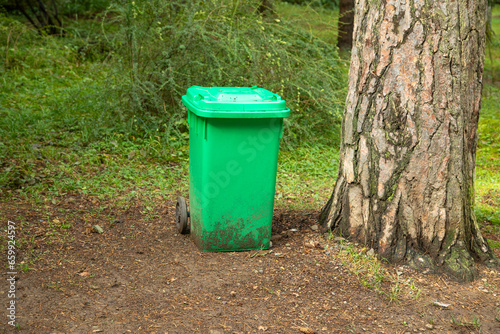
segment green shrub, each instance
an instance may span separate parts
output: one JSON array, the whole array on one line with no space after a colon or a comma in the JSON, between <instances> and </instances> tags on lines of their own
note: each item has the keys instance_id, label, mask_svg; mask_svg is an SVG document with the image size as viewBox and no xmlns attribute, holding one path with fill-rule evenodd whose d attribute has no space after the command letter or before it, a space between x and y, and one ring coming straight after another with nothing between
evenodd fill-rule
<instances>
[{"instance_id":1,"label":"green shrub","mask_svg":"<svg viewBox=\"0 0 500 334\"><path fill-rule=\"evenodd\" d=\"M308 32L275 17L264 19L256 12L261 1L239 1L235 0L215 1L177 1L171 2L138 0L134 2L113 2L106 14L108 30L103 29L108 37L108 43L114 51L112 58L114 73L109 79L109 90L104 93L107 98L117 101L116 108L126 121L133 119L138 136L158 136L165 142L182 141L187 137L186 112L180 101L187 88L192 85L209 86L260 86L279 94L285 99L293 115L285 121L285 144L290 145L307 138L331 141L338 126L346 88L346 65L339 60L336 47L314 38Z\"/></svg>"}]
</instances>

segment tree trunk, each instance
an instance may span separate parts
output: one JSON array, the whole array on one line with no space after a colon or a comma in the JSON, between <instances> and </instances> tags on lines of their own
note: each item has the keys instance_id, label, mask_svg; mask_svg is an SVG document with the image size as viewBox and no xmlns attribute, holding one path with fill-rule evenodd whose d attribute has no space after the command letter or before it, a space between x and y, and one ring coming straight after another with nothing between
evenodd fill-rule
<instances>
[{"instance_id":1,"label":"tree trunk","mask_svg":"<svg viewBox=\"0 0 500 334\"><path fill-rule=\"evenodd\" d=\"M473 260L480 260L492 265L498 264L486 241L481 235L473 210L474 198L474 175L484 59L487 0L465 1L381 0L356 0L355 8L354 39L349 77L349 89L343 121L339 172L332 196L323 209L320 219L326 228L332 229L365 243L383 257L393 262L407 261L416 268L443 271L461 280L473 280L478 273Z\"/></svg>"},{"instance_id":2,"label":"tree trunk","mask_svg":"<svg viewBox=\"0 0 500 334\"><path fill-rule=\"evenodd\" d=\"M63 34L62 23L60 20L56 1L52 0L47 2L47 6L42 0L18 0L14 2L17 8L29 21L38 31L40 34L47 33L51 35Z\"/></svg>"},{"instance_id":3,"label":"tree trunk","mask_svg":"<svg viewBox=\"0 0 500 334\"><path fill-rule=\"evenodd\" d=\"M353 38L354 16L354 6L355 0L339 0L339 11L338 34L338 39L337 44L340 49L352 50Z\"/></svg>"}]
</instances>

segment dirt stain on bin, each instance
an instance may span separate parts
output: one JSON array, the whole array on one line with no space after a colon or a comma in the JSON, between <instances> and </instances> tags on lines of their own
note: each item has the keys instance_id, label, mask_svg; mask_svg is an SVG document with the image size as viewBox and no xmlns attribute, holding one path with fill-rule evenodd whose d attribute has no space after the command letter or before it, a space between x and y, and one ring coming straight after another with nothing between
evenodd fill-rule
<instances>
[{"instance_id":1,"label":"dirt stain on bin","mask_svg":"<svg viewBox=\"0 0 500 334\"><path fill-rule=\"evenodd\" d=\"M271 226L268 224L256 223L254 219L248 219L239 218L235 219L227 219L214 223L215 226L220 226L221 228L205 234L205 236L201 238L195 238L198 247L205 251L234 251L260 249L260 248L267 249L269 246L269 242L271 234ZM255 227L257 224L262 226ZM202 243L201 246L198 242Z\"/></svg>"}]
</instances>

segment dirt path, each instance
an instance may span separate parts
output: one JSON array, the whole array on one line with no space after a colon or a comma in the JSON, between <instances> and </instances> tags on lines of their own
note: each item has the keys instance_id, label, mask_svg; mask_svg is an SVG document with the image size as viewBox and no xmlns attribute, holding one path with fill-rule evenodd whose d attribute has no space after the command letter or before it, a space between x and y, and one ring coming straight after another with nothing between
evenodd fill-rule
<instances>
[{"instance_id":1,"label":"dirt path","mask_svg":"<svg viewBox=\"0 0 500 334\"><path fill-rule=\"evenodd\" d=\"M0 332L48 333L302 333L396 333L432 332L437 333L500 333L500 272L482 267L480 279L470 284L459 284L439 276L419 274L404 266L388 267L391 272L398 271L402 282L411 277L421 295L416 300L414 295L400 293L396 301L390 302L389 298L363 286L339 253L343 246L311 229L318 213L300 212L276 212L273 224L273 252L200 253L188 237L176 234L172 202L156 207L152 212L161 213L161 218L151 218L144 207L136 206L120 213L108 208L96 213L100 204L94 199L68 196L53 204L43 207L34 207L22 202L0 202L0 213L4 220L22 220L26 222L18 231L18 238L32 237L31 241L22 247L16 259L27 262L37 258L26 273L19 272L16 284L16 321L22 328L14 330L8 324L4 315ZM5 280L1 287L0 304L5 313L8 286ZM106 232L85 234L85 228L88 223L101 225ZM404 287L386 281L386 292ZM70 229L57 228L66 222L73 224ZM433 305L435 301L450 305L446 308ZM52 214L49 221L46 215L47 211ZM2 265L6 268L4 255Z\"/></svg>"}]
</instances>

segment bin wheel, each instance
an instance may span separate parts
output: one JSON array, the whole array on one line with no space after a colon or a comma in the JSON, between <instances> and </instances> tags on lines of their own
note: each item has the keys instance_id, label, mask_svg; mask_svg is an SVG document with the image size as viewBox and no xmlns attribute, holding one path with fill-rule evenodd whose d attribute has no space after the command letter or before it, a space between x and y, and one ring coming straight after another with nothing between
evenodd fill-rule
<instances>
[{"instance_id":1,"label":"bin wheel","mask_svg":"<svg viewBox=\"0 0 500 334\"><path fill-rule=\"evenodd\" d=\"M177 199L176 210L176 223L179 233L184 234L188 234L189 232L188 219L188 213L186 200L182 197L178 197Z\"/></svg>"}]
</instances>

